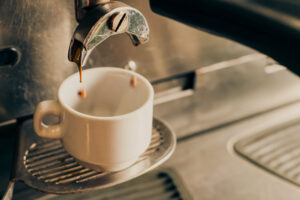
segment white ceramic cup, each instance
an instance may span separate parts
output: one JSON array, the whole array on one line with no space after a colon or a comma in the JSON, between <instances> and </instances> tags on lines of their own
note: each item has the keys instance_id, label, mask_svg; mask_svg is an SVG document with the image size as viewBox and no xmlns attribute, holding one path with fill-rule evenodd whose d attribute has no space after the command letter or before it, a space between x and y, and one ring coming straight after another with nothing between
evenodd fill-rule
<instances>
[{"instance_id":1,"label":"white ceramic cup","mask_svg":"<svg viewBox=\"0 0 300 200\"><path fill-rule=\"evenodd\" d=\"M134 72L118 68L108 67L102 67L83 70L83 83L79 83L79 77L78 73L72 75L63 82L60 87L58 93L58 100L47 100L39 103L34 114L34 130L39 136L47 138L61 138L65 149L81 163L91 168L112 171L120 170L128 167L134 163L150 144L152 132L153 102L154 92L152 87L148 80L142 76ZM60 117L60 123L55 125L47 125L43 123L43 118L47 115L55 115ZM87 97L84 99L78 95L78 91L83 88L86 90ZM136 77L136 87L132 86L131 82L132 76Z\"/></svg>"}]
</instances>

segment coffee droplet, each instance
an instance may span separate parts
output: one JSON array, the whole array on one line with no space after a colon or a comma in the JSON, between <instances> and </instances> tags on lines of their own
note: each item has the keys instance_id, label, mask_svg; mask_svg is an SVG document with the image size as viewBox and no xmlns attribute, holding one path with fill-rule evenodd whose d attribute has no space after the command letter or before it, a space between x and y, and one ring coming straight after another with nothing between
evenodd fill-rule
<instances>
[{"instance_id":1,"label":"coffee droplet","mask_svg":"<svg viewBox=\"0 0 300 200\"><path fill-rule=\"evenodd\" d=\"M132 76L131 79L131 86L134 87L137 85L137 80L136 76Z\"/></svg>"},{"instance_id":2,"label":"coffee droplet","mask_svg":"<svg viewBox=\"0 0 300 200\"><path fill-rule=\"evenodd\" d=\"M78 94L81 98L85 99L86 97L86 91L83 89L79 91Z\"/></svg>"}]
</instances>

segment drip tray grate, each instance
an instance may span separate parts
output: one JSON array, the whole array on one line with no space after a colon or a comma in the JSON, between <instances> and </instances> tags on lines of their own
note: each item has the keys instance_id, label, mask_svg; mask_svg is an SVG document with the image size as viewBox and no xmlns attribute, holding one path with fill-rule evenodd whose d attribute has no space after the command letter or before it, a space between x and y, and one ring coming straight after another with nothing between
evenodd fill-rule
<instances>
[{"instance_id":1,"label":"drip tray grate","mask_svg":"<svg viewBox=\"0 0 300 200\"><path fill-rule=\"evenodd\" d=\"M109 187L132 179L143 174L159 165L169 158L175 149L176 141L175 134L163 123L159 120L155 119L153 121L152 139L150 145L144 154L140 156L139 160L134 164L126 169L117 172L95 171L85 167L80 164L70 155L66 152L60 140L54 139L44 139L35 135L32 125L32 120L25 122L22 127L19 141L20 145L18 154L24 156L18 156L16 166L16 180L23 180L27 185L44 192L60 194L75 193L84 191Z\"/></svg>"},{"instance_id":2,"label":"drip tray grate","mask_svg":"<svg viewBox=\"0 0 300 200\"><path fill-rule=\"evenodd\" d=\"M192 199L190 195L182 181L180 176L171 168L156 170L140 177L130 181L111 188L100 190L93 191L85 193L69 195L58 195L46 197L43 197L48 200L72 200L81 199L90 200L94 199L105 200L134 200L132 199L141 200L188 200Z\"/></svg>"},{"instance_id":3,"label":"drip tray grate","mask_svg":"<svg viewBox=\"0 0 300 200\"><path fill-rule=\"evenodd\" d=\"M78 183L87 181L107 174L110 172L98 172L91 169L86 168L81 165L71 156L66 152L60 140L50 140L33 144L30 147L25 153L24 160L25 167L29 173L30 173L38 179L45 182L57 184L63 184L73 182ZM152 136L152 140L150 145L146 152L141 156L137 162L139 162L148 157L146 156L159 150L160 145L164 142L163 137L156 129L153 129Z\"/></svg>"},{"instance_id":4,"label":"drip tray grate","mask_svg":"<svg viewBox=\"0 0 300 200\"><path fill-rule=\"evenodd\" d=\"M280 127L257 134L241 140L237 142L234 146L236 152L243 157L268 171L288 181L300 186L300 122L298 121Z\"/></svg>"}]
</instances>

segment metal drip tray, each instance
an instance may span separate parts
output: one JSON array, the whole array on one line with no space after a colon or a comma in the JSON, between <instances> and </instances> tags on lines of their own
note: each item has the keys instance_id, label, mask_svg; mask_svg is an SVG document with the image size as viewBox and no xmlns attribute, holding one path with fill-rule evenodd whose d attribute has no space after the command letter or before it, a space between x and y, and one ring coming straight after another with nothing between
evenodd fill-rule
<instances>
[{"instance_id":1,"label":"metal drip tray","mask_svg":"<svg viewBox=\"0 0 300 200\"><path fill-rule=\"evenodd\" d=\"M288 181L300 186L300 122L298 119L297 121L278 127L272 129L252 136L241 140L234 145L235 150L238 154L257 165L274 174Z\"/></svg>"},{"instance_id":2,"label":"metal drip tray","mask_svg":"<svg viewBox=\"0 0 300 200\"><path fill-rule=\"evenodd\" d=\"M87 168L81 165L71 156L65 151L60 140L54 139L44 139L36 136L33 130L32 120L25 122L22 127L20 135L18 156L17 157L15 181L22 180L28 185L38 190L49 193L64 194L73 193L109 187L132 179L145 173L161 164L169 158L175 149L176 141L176 135L163 123L160 120L154 119L153 124L152 141L146 152L142 155L136 163L126 169L116 172L108 172L104 171L100 172Z\"/></svg>"},{"instance_id":3,"label":"metal drip tray","mask_svg":"<svg viewBox=\"0 0 300 200\"><path fill-rule=\"evenodd\" d=\"M46 196L40 199L55 200L76 200L80 199L89 200L135 200L187 200L191 200L192 198L184 183L179 175L174 169L170 168L162 168L164 169L155 170L128 182L121 184L117 186L105 189L88 192L79 194L61 195L50 195Z\"/></svg>"}]
</instances>

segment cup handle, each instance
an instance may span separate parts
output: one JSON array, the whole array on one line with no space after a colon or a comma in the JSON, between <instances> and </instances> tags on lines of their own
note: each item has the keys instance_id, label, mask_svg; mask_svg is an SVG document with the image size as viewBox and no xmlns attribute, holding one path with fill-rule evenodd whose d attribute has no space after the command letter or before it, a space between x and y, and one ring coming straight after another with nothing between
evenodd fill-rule
<instances>
[{"instance_id":1,"label":"cup handle","mask_svg":"<svg viewBox=\"0 0 300 200\"><path fill-rule=\"evenodd\" d=\"M55 100L47 100L39 103L34 114L34 121L33 119L34 128L35 132L41 137L50 138L61 138L62 136L62 129L61 124L51 125L47 125L42 122L42 120L45 116L50 114L52 115L61 116L61 107L57 101Z\"/></svg>"}]
</instances>

